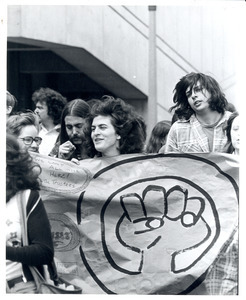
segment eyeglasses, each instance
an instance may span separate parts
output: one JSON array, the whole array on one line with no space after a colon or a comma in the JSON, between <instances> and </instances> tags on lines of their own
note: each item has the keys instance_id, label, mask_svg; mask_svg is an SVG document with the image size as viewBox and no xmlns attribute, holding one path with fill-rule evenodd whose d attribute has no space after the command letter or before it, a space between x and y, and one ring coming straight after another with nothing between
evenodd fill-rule
<instances>
[{"instance_id":1,"label":"eyeglasses","mask_svg":"<svg viewBox=\"0 0 246 300\"><path fill-rule=\"evenodd\" d=\"M22 138L18 138L22 140L23 140L24 144L27 145L31 145L33 142L34 140L39 147L40 143L41 145L42 139L41 137L34 137L36 138L30 137L26 137Z\"/></svg>"}]
</instances>

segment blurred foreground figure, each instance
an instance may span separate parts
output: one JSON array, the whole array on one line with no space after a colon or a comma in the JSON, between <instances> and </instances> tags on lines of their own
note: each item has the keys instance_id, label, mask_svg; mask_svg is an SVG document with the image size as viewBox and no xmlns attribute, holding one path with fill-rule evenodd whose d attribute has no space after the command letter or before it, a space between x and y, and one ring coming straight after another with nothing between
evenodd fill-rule
<instances>
[{"instance_id":1,"label":"blurred foreground figure","mask_svg":"<svg viewBox=\"0 0 246 300\"><path fill-rule=\"evenodd\" d=\"M35 266L43 273L43 269L42 265L50 263L53 259L54 253L53 244L50 225L45 208L39 194L39 184L38 177L41 171L39 166L35 164L27 150L21 148L19 142L12 135L7 135L6 152L6 235L6 278L7 284L6 288L8 293L35 293L36 287L28 265ZM26 208L28 241L29 239L29 246L23 246L22 241L22 229L20 221L20 217L18 201L23 201Z\"/></svg>"}]
</instances>

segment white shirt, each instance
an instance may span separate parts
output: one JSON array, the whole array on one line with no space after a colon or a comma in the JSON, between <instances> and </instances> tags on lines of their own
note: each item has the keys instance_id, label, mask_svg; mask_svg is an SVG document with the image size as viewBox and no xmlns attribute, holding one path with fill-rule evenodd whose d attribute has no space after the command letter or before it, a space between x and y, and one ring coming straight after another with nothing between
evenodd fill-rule
<instances>
[{"instance_id":1,"label":"white shirt","mask_svg":"<svg viewBox=\"0 0 246 300\"><path fill-rule=\"evenodd\" d=\"M60 130L60 124L57 125L52 129L48 131L41 123L40 128L39 135L42 139L42 141L39 147L39 152L40 154L49 155L49 154L53 148L57 140Z\"/></svg>"},{"instance_id":2,"label":"white shirt","mask_svg":"<svg viewBox=\"0 0 246 300\"><path fill-rule=\"evenodd\" d=\"M21 229L19 211L17 201L17 196L13 196L6 205L6 245L10 246L14 246L16 247L21 246ZM6 279L9 280L15 278L16 278L22 275L22 265L21 263L8 260L6 260Z\"/></svg>"}]
</instances>

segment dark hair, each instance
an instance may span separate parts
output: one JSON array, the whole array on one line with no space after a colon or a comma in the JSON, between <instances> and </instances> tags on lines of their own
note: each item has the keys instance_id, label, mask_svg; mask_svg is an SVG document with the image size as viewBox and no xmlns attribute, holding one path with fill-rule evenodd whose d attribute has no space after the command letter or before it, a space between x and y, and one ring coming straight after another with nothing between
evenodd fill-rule
<instances>
[{"instance_id":1,"label":"dark hair","mask_svg":"<svg viewBox=\"0 0 246 300\"><path fill-rule=\"evenodd\" d=\"M62 144L69 140L69 138L67 134L65 123L65 117L68 116L73 116L80 117L84 119L88 118L90 115L90 106L84 100L80 99L74 99L66 104L63 110L61 117L61 121L60 140L60 144Z\"/></svg>"},{"instance_id":2,"label":"dark hair","mask_svg":"<svg viewBox=\"0 0 246 300\"><path fill-rule=\"evenodd\" d=\"M238 112L236 111L232 113L227 121L227 124L225 129L227 138L227 142L225 146L225 149L227 153L233 153L235 149L234 148L232 144L231 137L231 132L232 124L234 120L237 116L239 116Z\"/></svg>"},{"instance_id":3,"label":"dark hair","mask_svg":"<svg viewBox=\"0 0 246 300\"><path fill-rule=\"evenodd\" d=\"M170 108L170 112L171 111L176 108L175 113L177 114L178 118L182 118L189 119L194 112L192 108L190 107L186 93L187 88L189 87L192 89L197 83L199 80L200 85L210 93L211 95L209 102L210 109L218 112L223 114L226 109L227 105L227 101L224 94L221 89L218 83L215 79L208 75L201 73L194 73L192 72L182 77L175 87L173 101L176 104Z\"/></svg>"},{"instance_id":4,"label":"dark hair","mask_svg":"<svg viewBox=\"0 0 246 300\"><path fill-rule=\"evenodd\" d=\"M174 123L178 120L179 120L179 119L176 113L174 113L171 120L171 125Z\"/></svg>"},{"instance_id":5,"label":"dark hair","mask_svg":"<svg viewBox=\"0 0 246 300\"><path fill-rule=\"evenodd\" d=\"M37 128L38 126L38 121L35 114L32 112L28 112L24 113L20 113L9 117L6 123L6 132L16 136L17 137L19 136L21 131L24 128L22 127L33 125Z\"/></svg>"},{"instance_id":6,"label":"dark hair","mask_svg":"<svg viewBox=\"0 0 246 300\"><path fill-rule=\"evenodd\" d=\"M226 110L232 112L236 112L236 107L234 106L235 105L230 102L228 102L227 105Z\"/></svg>"},{"instance_id":7,"label":"dark hair","mask_svg":"<svg viewBox=\"0 0 246 300\"><path fill-rule=\"evenodd\" d=\"M14 95L13 95L8 91L6 91L6 100L7 106L11 106L12 108L11 113L10 111L10 115L14 113L16 109L18 102Z\"/></svg>"},{"instance_id":8,"label":"dark hair","mask_svg":"<svg viewBox=\"0 0 246 300\"><path fill-rule=\"evenodd\" d=\"M12 197L19 191L27 189L34 189L39 190L39 182L38 177L41 172L40 166L36 163L34 163L32 158L26 149L20 149L20 145L15 137L7 133L6 140L6 203Z\"/></svg>"},{"instance_id":9,"label":"dark hair","mask_svg":"<svg viewBox=\"0 0 246 300\"><path fill-rule=\"evenodd\" d=\"M150 138L146 148L146 152L149 153L158 153L158 152L163 145L164 145L163 142L166 137L167 136L171 126L171 122L169 121L161 121L157 123L152 130Z\"/></svg>"},{"instance_id":10,"label":"dark hair","mask_svg":"<svg viewBox=\"0 0 246 300\"><path fill-rule=\"evenodd\" d=\"M90 136L91 130L91 126L92 122L95 117L100 115L105 116L109 116L117 134L121 137L119 141L119 150L120 154L139 153L143 151L144 142L146 137L146 126L144 121L142 117L133 111L133 107L125 102L124 100L110 96L106 95L102 97L102 102L92 108L91 116L88 120L88 125L87 129L88 137L88 149L89 153L100 156L100 154L96 150Z\"/></svg>"},{"instance_id":11,"label":"dark hair","mask_svg":"<svg viewBox=\"0 0 246 300\"><path fill-rule=\"evenodd\" d=\"M91 108L96 105L98 105L101 101L101 99L91 98L93 99L88 100L87 103L90 107Z\"/></svg>"},{"instance_id":12,"label":"dark hair","mask_svg":"<svg viewBox=\"0 0 246 300\"><path fill-rule=\"evenodd\" d=\"M52 118L55 125L59 124L60 122L61 114L63 109L67 102L66 98L64 97L58 92L49 88L45 88L41 87L41 88L35 91L32 96L32 100L36 105L38 101L39 102L44 103L47 105L48 111L48 115Z\"/></svg>"}]
</instances>

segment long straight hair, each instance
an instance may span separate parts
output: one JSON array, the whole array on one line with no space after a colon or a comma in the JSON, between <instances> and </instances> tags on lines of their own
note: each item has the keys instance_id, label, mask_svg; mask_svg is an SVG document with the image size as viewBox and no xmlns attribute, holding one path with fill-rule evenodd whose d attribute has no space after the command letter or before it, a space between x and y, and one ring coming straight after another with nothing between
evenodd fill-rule
<instances>
[{"instance_id":1,"label":"long straight hair","mask_svg":"<svg viewBox=\"0 0 246 300\"><path fill-rule=\"evenodd\" d=\"M65 117L68 116L73 116L80 117L84 119L88 118L90 115L90 106L84 100L80 99L74 99L66 104L62 112L61 121L60 141L61 145L62 144L69 140L69 138L67 134L65 123Z\"/></svg>"},{"instance_id":2,"label":"long straight hair","mask_svg":"<svg viewBox=\"0 0 246 300\"><path fill-rule=\"evenodd\" d=\"M165 140L168 134L171 127L171 122L169 121L161 121L157 123L152 130L149 141L146 148L146 152L149 153L158 153L161 147L165 144Z\"/></svg>"}]
</instances>

